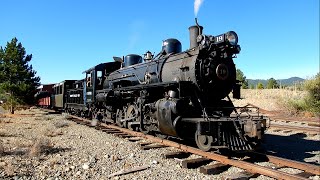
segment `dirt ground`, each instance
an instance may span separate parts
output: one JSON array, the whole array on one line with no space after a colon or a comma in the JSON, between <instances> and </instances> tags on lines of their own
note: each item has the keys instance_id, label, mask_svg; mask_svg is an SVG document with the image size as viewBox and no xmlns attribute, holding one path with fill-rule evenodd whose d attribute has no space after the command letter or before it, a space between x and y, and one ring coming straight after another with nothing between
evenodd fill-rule
<instances>
[{"instance_id":1,"label":"dirt ground","mask_svg":"<svg viewBox=\"0 0 320 180\"><path fill-rule=\"evenodd\" d=\"M17 111L15 115L10 115L6 117L2 116L6 111L0 107L0 179L108 179L108 175L120 170L124 167L132 167L142 165L146 163L155 162L149 170L127 175L117 179L130 179L134 178L139 179L189 179L220 179L227 174L232 174L242 169L237 169L231 168L223 174L215 176L210 176L201 174L196 170L186 170L172 162L161 159L159 156L169 150L165 148L147 151L141 151L136 144L132 144L122 139L66 120L63 115L56 114L52 114L32 108L27 110ZM316 134L305 134L298 131L278 131L268 130L265 135L263 146L268 153L278 156L304 162L320 165L320 133ZM282 100L289 97L294 98L303 98L306 93L283 90L242 90L242 100L234 100L235 106L244 106L250 103L270 112L283 110ZM312 179L319 179L318 175Z\"/></svg>"}]
</instances>

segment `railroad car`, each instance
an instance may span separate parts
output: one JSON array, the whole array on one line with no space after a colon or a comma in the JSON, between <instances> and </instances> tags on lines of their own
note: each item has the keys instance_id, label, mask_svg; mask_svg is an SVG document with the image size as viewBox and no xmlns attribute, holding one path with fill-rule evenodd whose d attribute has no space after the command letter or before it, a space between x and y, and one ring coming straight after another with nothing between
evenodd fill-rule
<instances>
[{"instance_id":1,"label":"railroad car","mask_svg":"<svg viewBox=\"0 0 320 180\"><path fill-rule=\"evenodd\" d=\"M37 100L36 104L37 106L45 108L51 108L51 97L53 93L53 84L44 84L37 87L37 93L35 94L36 102Z\"/></svg>"},{"instance_id":2,"label":"railroad car","mask_svg":"<svg viewBox=\"0 0 320 180\"><path fill-rule=\"evenodd\" d=\"M54 84L53 89L53 94L51 97L52 108L56 110L65 110L67 97L66 94L69 89L71 89L73 84L76 80L65 80L59 83Z\"/></svg>"},{"instance_id":3,"label":"railroad car","mask_svg":"<svg viewBox=\"0 0 320 180\"><path fill-rule=\"evenodd\" d=\"M65 111L71 114L77 115L83 117L84 117L84 115L87 111L88 108L86 107L85 100L86 96L84 92L84 90L85 84L84 86L85 81L83 78L82 80L78 80L73 83L72 88L67 90L66 96Z\"/></svg>"}]
</instances>

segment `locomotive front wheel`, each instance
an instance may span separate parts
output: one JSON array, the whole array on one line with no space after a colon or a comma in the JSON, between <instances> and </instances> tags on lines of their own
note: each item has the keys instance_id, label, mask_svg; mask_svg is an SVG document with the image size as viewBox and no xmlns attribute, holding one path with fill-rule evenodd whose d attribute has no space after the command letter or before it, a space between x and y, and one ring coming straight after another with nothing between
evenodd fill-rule
<instances>
[{"instance_id":1,"label":"locomotive front wheel","mask_svg":"<svg viewBox=\"0 0 320 180\"><path fill-rule=\"evenodd\" d=\"M212 146L211 145L213 141L213 137L211 136L204 135L200 135L200 134L197 130L195 133L195 140L198 148L204 151L208 151L210 150Z\"/></svg>"}]
</instances>

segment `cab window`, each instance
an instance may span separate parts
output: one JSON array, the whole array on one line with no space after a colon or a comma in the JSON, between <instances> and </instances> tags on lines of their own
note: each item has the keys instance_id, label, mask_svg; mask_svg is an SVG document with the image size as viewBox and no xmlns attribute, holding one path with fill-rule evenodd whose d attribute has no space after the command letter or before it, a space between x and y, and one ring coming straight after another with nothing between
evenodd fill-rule
<instances>
[{"instance_id":1,"label":"cab window","mask_svg":"<svg viewBox=\"0 0 320 180\"><path fill-rule=\"evenodd\" d=\"M86 78L86 83L87 87L91 87L92 83L91 81L92 81L91 73L87 73Z\"/></svg>"}]
</instances>

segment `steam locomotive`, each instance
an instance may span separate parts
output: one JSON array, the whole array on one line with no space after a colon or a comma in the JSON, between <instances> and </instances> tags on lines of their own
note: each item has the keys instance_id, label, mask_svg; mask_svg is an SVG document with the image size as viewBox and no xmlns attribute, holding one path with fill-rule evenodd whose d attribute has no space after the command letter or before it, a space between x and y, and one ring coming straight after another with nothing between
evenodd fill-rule
<instances>
[{"instance_id":1,"label":"steam locomotive","mask_svg":"<svg viewBox=\"0 0 320 180\"><path fill-rule=\"evenodd\" d=\"M175 137L194 142L200 150L208 151L214 148L225 148L235 151L242 151L253 150L259 143L266 128L266 120L263 116L255 115L249 115L243 116L240 109L234 106L229 95L232 91L234 98L240 98L240 82L236 80L236 68L233 60L241 49L238 43L238 35L233 31L215 36L202 34L203 28L196 21L196 25L189 27L190 41L190 48L182 52L182 44L176 39L171 38L163 41L161 52L155 55L148 51L142 56L134 54L130 54L122 58L114 57L114 62L103 63L84 71L85 78L78 81L73 81L73 86L67 89L63 82L55 86L63 85L64 96L58 106L69 113L89 118L95 118L102 122L113 123L123 127L164 138L169 137ZM57 102L57 98L54 98L53 102ZM59 96L55 93L52 97Z\"/></svg>"}]
</instances>

